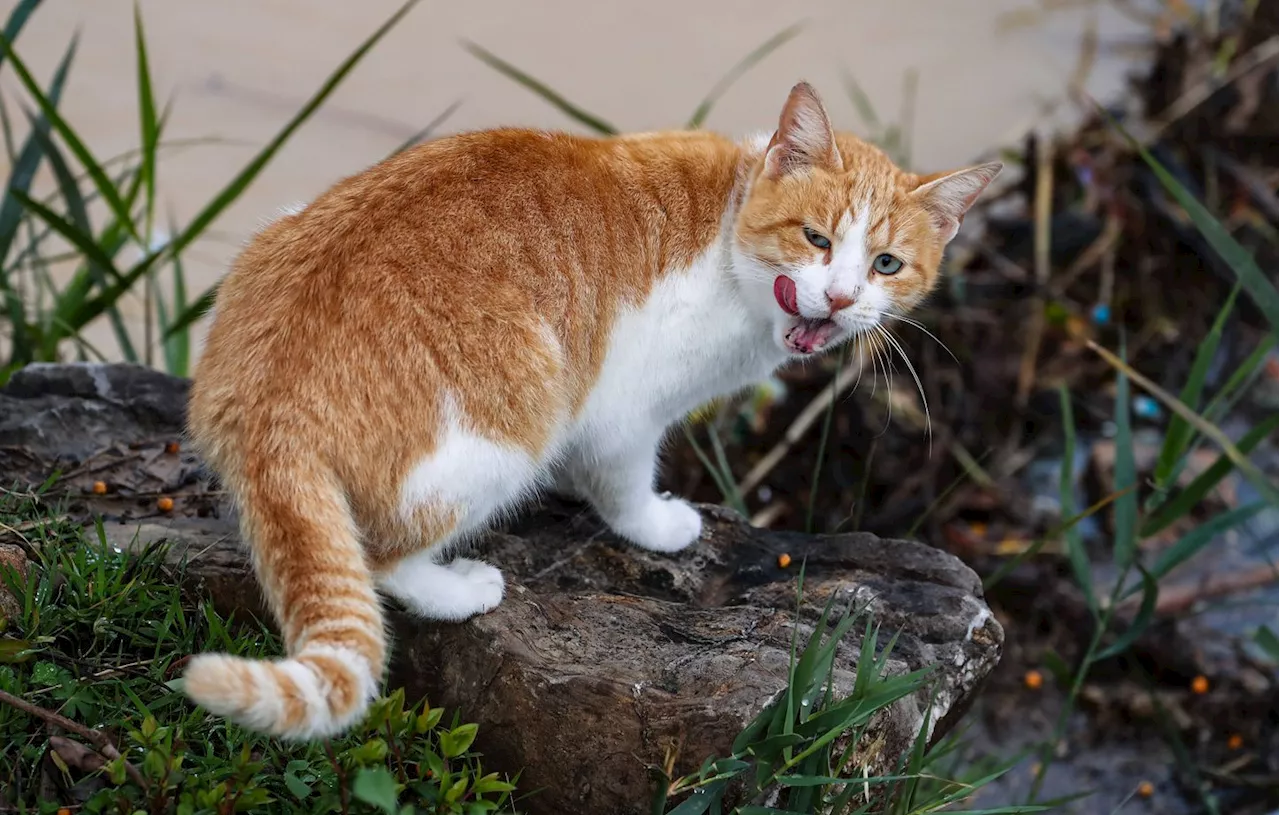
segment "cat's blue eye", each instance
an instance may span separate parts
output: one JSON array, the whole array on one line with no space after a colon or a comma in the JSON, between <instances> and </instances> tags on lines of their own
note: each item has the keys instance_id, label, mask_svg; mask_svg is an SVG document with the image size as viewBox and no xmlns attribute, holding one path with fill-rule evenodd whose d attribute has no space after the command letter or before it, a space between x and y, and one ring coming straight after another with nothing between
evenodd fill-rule
<instances>
[{"instance_id":1,"label":"cat's blue eye","mask_svg":"<svg viewBox=\"0 0 1280 815\"><path fill-rule=\"evenodd\" d=\"M806 239L814 246L822 250L827 250L831 248L831 243L829 239L822 235L805 226L803 229Z\"/></svg>"},{"instance_id":2,"label":"cat's blue eye","mask_svg":"<svg viewBox=\"0 0 1280 815\"><path fill-rule=\"evenodd\" d=\"M896 274L903 268L904 262L892 255L886 253L878 255L873 262L873 269L878 273L888 275Z\"/></svg>"}]
</instances>

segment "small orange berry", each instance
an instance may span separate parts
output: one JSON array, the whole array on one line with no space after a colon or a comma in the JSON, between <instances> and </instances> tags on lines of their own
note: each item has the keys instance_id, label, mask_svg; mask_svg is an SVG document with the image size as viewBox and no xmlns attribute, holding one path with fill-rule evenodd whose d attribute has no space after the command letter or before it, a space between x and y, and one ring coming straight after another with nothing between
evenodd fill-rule
<instances>
[{"instance_id":1,"label":"small orange berry","mask_svg":"<svg viewBox=\"0 0 1280 815\"><path fill-rule=\"evenodd\" d=\"M1024 683L1027 688L1033 690L1037 690L1041 688L1043 684L1043 676L1039 671L1034 669L1026 672L1024 676Z\"/></svg>"},{"instance_id":2,"label":"small orange berry","mask_svg":"<svg viewBox=\"0 0 1280 815\"><path fill-rule=\"evenodd\" d=\"M1154 793L1154 785L1148 781L1143 781L1138 785L1137 794L1143 798L1150 798Z\"/></svg>"},{"instance_id":3,"label":"small orange berry","mask_svg":"<svg viewBox=\"0 0 1280 815\"><path fill-rule=\"evenodd\" d=\"M62 807L57 810L57 815L72 815L71 809L67 807Z\"/></svg>"},{"instance_id":4,"label":"small orange berry","mask_svg":"<svg viewBox=\"0 0 1280 815\"><path fill-rule=\"evenodd\" d=\"M1228 749L1235 751L1241 749L1244 743L1243 737L1239 734L1232 734L1228 739L1227 743Z\"/></svg>"},{"instance_id":5,"label":"small orange berry","mask_svg":"<svg viewBox=\"0 0 1280 815\"><path fill-rule=\"evenodd\" d=\"M92 492L96 495L104 495L108 492L108 488L105 482L101 481L95 481L92 485Z\"/></svg>"},{"instance_id":6,"label":"small orange berry","mask_svg":"<svg viewBox=\"0 0 1280 815\"><path fill-rule=\"evenodd\" d=\"M787 553L783 553L778 556L777 561L779 567L784 569L788 567L792 560L791 556Z\"/></svg>"},{"instance_id":7,"label":"small orange berry","mask_svg":"<svg viewBox=\"0 0 1280 815\"><path fill-rule=\"evenodd\" d=\"M1204 694L1208 692L1210 686L1207 678L1202 675L1197 675L1192 681L1190 686L1192 691L1197 694Z\"/></svg>"},{"instance_id":8,"label":"small orange berry","mask_svg":"<svg viewBox=\"0 0 1280 815\"><path fill-rule=\"evenodd\" d=\"M169 441L165 447L165 451L167 454L174 455L180 451L180 446L178 442L174 441Z\"/></svg>"},{"instance_id":9,"label":"small orange berry","mask_svg":"<svg viewBox=\"0 0 1280 815\"><path fill-rule=\"evenodd\" d=\"M172 498L166 496L158 499L156 506L162 512L169 512L173 510L174 506L174 502Z\"/></svg>"}]
</instances>

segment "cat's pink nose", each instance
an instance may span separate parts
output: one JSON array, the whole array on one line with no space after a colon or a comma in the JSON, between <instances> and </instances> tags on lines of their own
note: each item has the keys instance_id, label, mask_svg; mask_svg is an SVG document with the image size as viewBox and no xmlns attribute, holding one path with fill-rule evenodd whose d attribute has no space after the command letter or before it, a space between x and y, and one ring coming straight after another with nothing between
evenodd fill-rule
<instances>
[{"instance_id":1,"label":"cat's pink nose","mask_svg":"<svg viewBox=\"0 0 1280 815\"><path fill-rule=\"evenodd\" d=\"M826 296L832 312L840 311L853 305L856 303L856 296L852 295L848 295L827 291Z\"/></svg>"}]
</instances>

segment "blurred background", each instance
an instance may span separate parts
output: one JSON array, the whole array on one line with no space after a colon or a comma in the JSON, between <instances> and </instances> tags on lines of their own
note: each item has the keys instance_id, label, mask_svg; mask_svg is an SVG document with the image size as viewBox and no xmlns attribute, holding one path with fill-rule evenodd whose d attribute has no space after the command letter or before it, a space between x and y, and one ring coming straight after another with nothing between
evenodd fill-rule
<instances>
[{"instance_id":1,"label":"blurred background","mask_svg":"<svg viewBox=\"0 0 1280 815\"><path fill-rule=\"evenodd\" d=\"M1077 82L1098 99L1113 97L1148 50L1147 25L1109 4L1058 2L1045 9L1033 0L934 0L775 2L760 0L651 0L641 3L592 3L570 0L526 3L481 0L465 3L422 3L387 34L185 258L191 290L201 291L220 277L240 244L281 206L311 199L332 183L379 160L444 113L436 133L505 125L585 129L469 52L463 41L473 42L532 75L567 98L625 131L679 127L725 73L761 44L796 24L799 31L737 80L718 101L704 125L734 135L772 127L789 87L802 77L816 84L838 126L869 135L875 130L846 95L850 79L860 87L880 122L904 124L912 167L928 171L956 167L1016 141L1031 128L1068 120L1078 112L1063 104L1093 31L1097 44ZM212 143L166 148L158 153L158 206L162 216L185 224L303 105L334 67L398 8L399 0L144 0L138 4L146 27L155 97L174 102L165 140L217 139ZM80 37L73 78L59 108L90 140L100 159L137 147L138 117L132 16L123 0L58 0L35 14L22 35L24 57L37 76L50 76L73 35ZM101 322L85 335L107 356L119 355L112 332ZM131 328L141 329L142 299L130 295L119 306Z\"/></svg>"}]
</instances>

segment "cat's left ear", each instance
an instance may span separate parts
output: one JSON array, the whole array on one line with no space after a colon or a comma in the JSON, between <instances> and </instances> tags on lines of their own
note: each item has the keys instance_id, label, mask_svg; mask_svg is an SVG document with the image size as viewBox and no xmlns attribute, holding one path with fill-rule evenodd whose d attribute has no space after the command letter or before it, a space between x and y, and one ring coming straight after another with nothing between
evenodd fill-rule
<instances>
[{"instance_id":1,"label":"cat's left ear","mask_svg":"<svg viewBox=\"0 0 1280 815\"><path fill-rule=\"evenodd\" d=\"M1004 168L1002 162L991 162L962 170L923 177L922 182L912 194L931 214L947 243L954 238L966 213L979 196Z\"/></svg>"}]
</instances>

